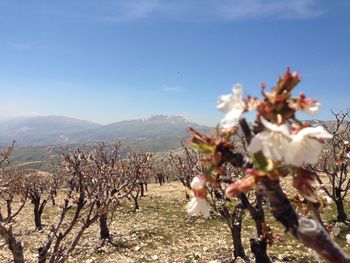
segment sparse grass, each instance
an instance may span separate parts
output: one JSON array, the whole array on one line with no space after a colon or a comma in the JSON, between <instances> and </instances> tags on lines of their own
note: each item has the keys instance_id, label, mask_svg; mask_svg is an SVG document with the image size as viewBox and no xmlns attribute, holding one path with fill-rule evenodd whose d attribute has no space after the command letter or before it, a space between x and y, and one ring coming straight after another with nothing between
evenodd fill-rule
<instances>
[{"instance_id":1,"label":"sparse grass","mask_svg":"<svg viewBox=\"0 0 350 263\"><path fill-rule=\"evenodd\" d=\"M222 219L215 217L205 220L199 217L187 217L184 206L186 202L184 195L184 190L179 183L170 183L161 187L154 184L150 185L145 197L141 199L140 205L141 209L135 213L131 212L132 208L128 204L119 208L110 224L110 228L114 245L101 246L99 239L99 233L98 224L93 225L87 231L68 262L133 262L137 263L146 262L221 262L231 254L231 239L228 228ZM45 239L50 226L53 222L59 211L58 207L54 207L49 203L43 215L44 230L40 232L35 232L32 217L32 206L28 203L13 226L15 234L22 241L25 248L26 262L36 262L37 256L37 249ZM267 214L267 219L275 234L282 238L282 242L276 241L274 245L269 248L269 255L273 257L276 262L312 262L307 249L293 239L290 234L284 234L284 228ZM255 228L247 213L244 220L242 237L249 256L249 238L255 236ZM350 230L344 227L336 241L350 253L350 248L345 241L345 237ZM0 254L0 262L11 262L11 256L7 248L2 248ZM326 218L334 218L335 209L327 210ZM63 199L63 194L58 200Z\"/></svg>"}]
</instances>

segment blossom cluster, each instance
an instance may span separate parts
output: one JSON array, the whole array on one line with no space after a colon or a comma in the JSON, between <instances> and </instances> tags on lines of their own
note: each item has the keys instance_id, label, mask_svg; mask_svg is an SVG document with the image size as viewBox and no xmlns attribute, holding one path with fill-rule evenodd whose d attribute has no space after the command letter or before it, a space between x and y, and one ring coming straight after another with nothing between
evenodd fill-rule
<instances>
[{"instance_id":1,"label":"blossom cluster","mask_svg":"<svg viewBox=\"0 0 350 263\"><path fill-rule=\"evenodd\" d=\"M279 169L284 165L289 165L295 173L293 177L293 184L303 196L312 201L315 200L311 184L314 179L313 174L301 167L306 163L316 163L325 141L333 136L322 126L313 127L306 122L302 122L296 118L296 112L300 111L309 114L314 114L320 109L320 103L313 99L306 97L303 93L292 97L292 90L300 81L299 75L287 69L286 73L278 79L277 85L267 92L262 84L262 99L250 96L243 98L243 88L241 84L235 84L232 89L232 93L220 96L217 101L217 109L226 113L224 117L219 123L216 136L209 137L191 129L192 137L191 144L203 153L207 154L207 158L201 160L209 166L207 175L194 178L193 187L194 196L189 205L188 212L192 214L199 212L208 216L208 210L205 204L205 181L214 182L221 172L220 167L225 161L225 153L234 151L234 145L230 142L231 138L239 132L239 128L245 112L256 111L256 118L253 125L251 137L248 141L247 151L250 156L253 166L245 170L246 177L229 185L226 190L226 195L231 198L239 193L251 190L262 177L267 176L271 179L276 179L280 176L287 175ZM198 186L198 179L202 183Z\"/></svg>"},{"instance_id":2,"label":"blossom cluster","mask_svg":"<svg viewBox=\"0 0 350 263\"><path fill-rule=\"evenodd\" d=\"M206 197L207 193L205 187L205 177L201 175L194 177L191 183L191 187L193 195L193 196L187 206L187 211L189 215L200 214L202 214L204 218L208 218L210 215L210 208L207 202Z\"/></svg>"},{"instance_id":3,"label":"blossom cluster","mask_svg":"<svg viewBox=\"0 0 350 263\"><path fill-rule=\"evenodd\" d=\"M262 151L265 157L275 161L284 161L285 163L297 166L301 166L305 163L316 163L322 148L323 140L332 138L332 136L323 126L311 127L306 124L301 124L295 117L294 111L298 110L310 114L314 114L320 109L320 103L313 99L307 98L302 94L294 98L290 96L290 86L286 85L282 89L280 84L270 93L263 92L265 99L261 100L249 98L243 99L243 89L241 84L235 84L232 90L232 94L222 96L218 98L217 104L217 108L227 113L221 121L219 126L223 129L229 129L238 124L244 112L254 110L258 111L257 121L262 124L263 130L255 135L248 146L248 153L253 154ZM299 76L295 73L290 73L288 69L284 78L279 82L288 81L295 83L299 83ZM271 119L271 121L265 120L265 116Z\"/></svg>"}]
</instances>

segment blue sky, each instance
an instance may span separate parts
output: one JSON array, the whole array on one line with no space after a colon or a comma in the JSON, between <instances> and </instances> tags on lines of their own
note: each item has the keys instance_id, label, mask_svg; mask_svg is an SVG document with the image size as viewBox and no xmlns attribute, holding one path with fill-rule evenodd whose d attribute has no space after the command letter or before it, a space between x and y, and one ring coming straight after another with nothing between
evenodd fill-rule
<instances>
[{"instance_id":1,"label":"blue sky","mask_svg":"<svg viewBox=\"0 0 350 263\"><path fill-rule=\"evenodd\" d=\"M344 0L329 1L323 0L150 0L86 0L36 1L0 0L0 89L1 93L0 118L24 115L48 114L63 115L104 123L128 119L148 117L155 114L179 114L203 124L215 125L224 115L216 110L216 100L219 95L229 93L233 84L239 82L243 84L246 94L260 95L260 83L265 82L271 87L288 66L300 73L303 79L295 94L302 91L308 96L318 99L323 105L316 118L330 119L330 109L339 110L350 107L350 1Z\"/></svg>"}]
</instances>

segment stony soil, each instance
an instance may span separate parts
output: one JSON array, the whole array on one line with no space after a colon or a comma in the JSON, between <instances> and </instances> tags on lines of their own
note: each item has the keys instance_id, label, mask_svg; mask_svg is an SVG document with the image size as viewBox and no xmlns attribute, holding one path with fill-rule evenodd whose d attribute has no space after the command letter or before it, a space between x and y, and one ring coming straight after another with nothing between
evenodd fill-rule
<instances>
[{"instance_id":1,"label":"stony soil","mask_svg":"<svg viewBox=\"0 0 350 263\"><path fill-rule=\"evenodd\" d=\"M89 228L68 262L141 262L209 262L213 263L226 262L231 252L231 238L226 223L216 216L206 220L199 217L187 217L184 207L186 203L184 188L178 183L174 182L159 186L155 184L150 184L145 196L140 203L141 209L134 213L129 203L118 209L110 223L110 229L113 236L114 245L100 245L98 224L96 224ZM25 250L25 257L27 262L37 262L37 248L42 244L51 225L58 213L58 208L49 204L43 215L43 221L46 226L41 232L34 231L31 204L28 203L13 225L14 233L23 243ZM269 217L268 220L276 235L282 239L267 249L274 262L316 262L306 249L292 238L289 234L285 234L279 224ZM254 237L254 227L247 214L244 222L243 239L249 255L248 243L250 237ZM345 225L336 240L343 247L350 253L350 248L345 241L345 234L350 231ZM6 247L0 243L1 247L0 254L0 262L11 262L11 255ZM327 215L332 214L335 210L329 210Z\"/></svg>"}]
</instances>

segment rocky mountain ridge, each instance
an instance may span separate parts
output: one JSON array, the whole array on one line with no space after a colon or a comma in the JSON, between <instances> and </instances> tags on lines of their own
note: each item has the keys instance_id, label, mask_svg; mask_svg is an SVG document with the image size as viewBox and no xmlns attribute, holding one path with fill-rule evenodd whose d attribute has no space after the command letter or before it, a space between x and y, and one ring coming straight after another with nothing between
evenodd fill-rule
<instances>
[{"instance_id":1,"label":"rocky mountain ridge","mask_svg":"<svg viewBox=\"0 0 350 263\"><path fill-rule=\"evenodd\" d=\"M204 131L208 131L212 128L191 122L182 116L174 115L157 115L141 119L120 121L105 125L95 123L69 117L49 115L51 116L46 116L19 118L0 122L0 145L5 146L15 139L18 146L34 146L55 145L79 143L89 143L105 141L106 142L130 139L131 140L156 139L167 138L177 138L180 140L188 135L187 130L189 126Z\"/></svg>"}]
</instances>

